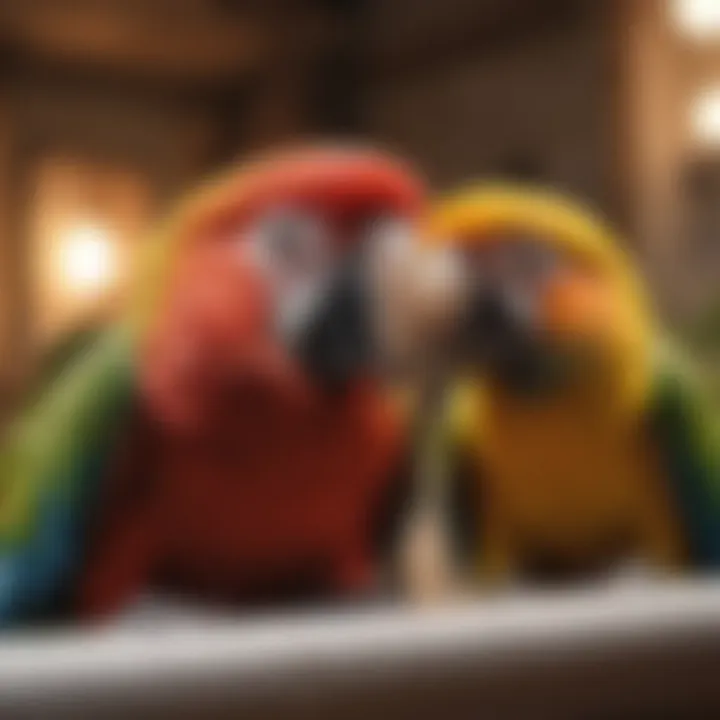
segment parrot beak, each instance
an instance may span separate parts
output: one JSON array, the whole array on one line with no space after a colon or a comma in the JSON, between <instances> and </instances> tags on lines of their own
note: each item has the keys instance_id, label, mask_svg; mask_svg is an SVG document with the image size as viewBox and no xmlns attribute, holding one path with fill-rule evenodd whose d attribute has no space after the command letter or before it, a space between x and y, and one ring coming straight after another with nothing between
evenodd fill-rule
<instances>
[{"instance_id":1,"label":"parrot beak","mask_svg":"<svg viewBox=\"0 0 720 720\"><path fill-rule=\"evenodd\" d=\"M275 313L278 332L284 346L314 387L333 394L344 391L357 380L365 378L384 379L401 362L417 350L419 334L415 326L419 316L425 314L423 296L438 295L427 290L429 254L416 240L417 229L412 222L390 217L370 220L366 227L361 223L359 242L314 275L310 274L294 284L275 283Z\"/></svg>"},{"instance_id":2,"label":"parrot beak","mask_svg":"<svg viewBox=\"0 0 720 720\"><path fill-rule=\"evenodd\" d=\"M426 357L434 344L437 328L446 326L455 278L447 264L448 254L422 247L412 229L400 242L364 248L349 256L315 306L313 312L306 322L295 346L297 354L307 372L320 386L335 391L342 390L354 379L367 376L388 378L402 373L419 359Z\"/></svg>"},{"instance_id":3,"label":"parrot beak","mask_svg":"<svg viewBox=\"0 0 720 720\"><path fill-rule=\"evenodd\" d=\"M375 321L378 332L379 358L386 373L400 383L433 372L443 364L442 356L453 336L452 330L454 318L459 314L461 303L462 269L454 254L445 248L422 242L416 237L404 247L401 255L383 259L378 265L374 295Z\"/></svg>"},{"instance_id":4,"label":"parrot beak","mask_svg":"<svg viewBox=\"0 0 720 720\"><path fill-rule=\"evenodd\" d=\"M420 248L407 268L412 268L412 278L407 287L403 321L399 324L406 329L407 335L405 353L413 365L422 364L421 372L444 364L443 356L447 354L456 333L456 320L461 314L464 302L465 272L455 253L441 247L425 246Z\"/></svg>"},{"instance_id":5,"label":"parrot beak","mask_svg":"<svg viewBox=\"0 0 720 720\"><path fill-rule=\"evenodd\" d=\"M475 289L471 292L464 320L462 324L463 340L468 353L481 362L491 362L495 359L505 359L527 345L533 331L532 309L525 305L519 296L500 287Z\"/></svg>"},{"instance_id":6,"label":"parrot beak","mask_svg":"<svg viewBox=\"0 0 720 720\"><path fill-rule=\"evenodd\" d=\"M498 286L476 290L471 293L464 319L460 324L459 351L462 357L467 358L471 364L482 367L509 389L523 393L539 391L547 385L548 369L541 339L538 334L534 305L522 293Z\"/></svg>"},{"instance_id":7,"label":"parrot beak","mask_svg":"<svg viewBox=\"0 0 720 720\"><path fill-rule=\"evenodd\" d=\"M372 370L376 356L376 341L372 323L369 292L357 262L350 262L338 272L297 337L294 350L301 365L312 381L320 387L334 393L344 391L351 381Z\"/></svg>"}]
</instances>

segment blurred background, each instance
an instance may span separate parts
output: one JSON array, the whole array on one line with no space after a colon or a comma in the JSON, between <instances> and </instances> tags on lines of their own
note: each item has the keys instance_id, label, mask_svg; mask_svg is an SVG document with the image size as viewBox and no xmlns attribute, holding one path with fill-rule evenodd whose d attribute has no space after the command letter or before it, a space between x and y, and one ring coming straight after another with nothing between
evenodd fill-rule
<instances>
[{"instance_id":1,"label":"blurred background","mask_svg":"<svg viewBox=\"0 0 720 720\"><path fill-rule=\"evenodd\" d=\"M6 415L60 337L105 321L123 298L146 228L165 205L216 167L277 142L320 135L368 137L414 159L439 190L470 177L503 176L536 180L584 197L625 229L667 319L710 358L720 334L720 6L716 0L231 0L5 0L0 7L0 408Z\"/></svg>"}]
</instances>

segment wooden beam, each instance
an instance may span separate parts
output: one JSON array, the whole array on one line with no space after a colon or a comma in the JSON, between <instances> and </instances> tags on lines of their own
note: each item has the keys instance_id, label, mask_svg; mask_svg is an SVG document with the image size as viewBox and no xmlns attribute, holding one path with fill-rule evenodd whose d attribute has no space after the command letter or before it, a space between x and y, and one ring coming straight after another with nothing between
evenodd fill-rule
<instances>
[{"instance_id":1,"label":"wooden beam","mask_svg":"<svg viewBox=\"0 0 720 720\"><path fill-rule=\"evenodd\" d=\"M183 13L182 9L187 3L179 2L177 12L173 13L152 3L89 2L85 0L30 0L3 3L0 7L0 25L3 39L32 55L52 61L86 63L112 68L122 67L152 73L198 79L235 75L262 62L270 50L271 40L269 28L259 19L251 14L242 16L205 13Z\"/></svg>"},{"instance_id":2,"label":"wooden beam","mask_svg":"<svg viewBox=\"0 0 720 720\"><path fill-rule=\"evenodd\" d=\"M27 244L17 241L22 234L22 218L23 195L26 190L24 174L19 170L17 147L17 130L11 86L6 77L0 84L0 306L2 314L2 329L0 344L0 399L4 406L0 411L0 418L6 417L7 406L13 404L15 391L22 384L28 373L31 356L31 322L32 306L30 269Z\"/></svg>"},{"instance_id":3,"label":"wooden beam","mask_svg":"<svg viewBox=\"0 0 720 720\"><path fill-rule=\"evenodd\" d=\"M382 81L396 81L407 75L418 75L443 69L471 58L479 59L500 51L504 52L548 34L563 29L581 16L583 0L507 0L507 2L494 2L488 7L486 3L478 2L473 13L465 13L464 22L430 26L426 32L419 32L404 39L401 27L392 37L392 41L381 47L371 47L368 52L368 61L373 75ZM438 12L442 17L443 8L439 8Z\"/></svg>"}]
</instances>

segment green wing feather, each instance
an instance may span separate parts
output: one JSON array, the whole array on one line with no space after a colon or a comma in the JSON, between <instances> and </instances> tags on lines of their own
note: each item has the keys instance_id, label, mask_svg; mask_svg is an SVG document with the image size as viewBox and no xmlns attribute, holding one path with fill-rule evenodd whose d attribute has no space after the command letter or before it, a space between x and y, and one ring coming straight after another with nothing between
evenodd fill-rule
<instances>
[{"instance_id":1,"label":"green wing feather","mask_svg":"<svg viewBox=\"0 0 720 720\"><path fill-rule=\"evenodd\" d=\"M676 347L667 343L658 349L657 364L650 408L651 428L663 458L670 489L681 515L693 564L698 567L714 568L720 565L720 437L716 414L707 401L699 371L692 364Z\"/></svg>"},{"instance_id":2,"label":"green wing feather","mask_svg":"<svg viewBox=\"0 0 720 720\"><path fill-rule=\"evenodd\" d=\"M82 534L87 508L102 476L107 456L121 431L133 393L132 335L127 328L114 328L81 353L27 409L25 413L9 430L0 453L0 625L11 624L21 617L43 611L68 583L82 548Z\"/></svg>"},{"instance_id":3,"label":"green wing feather","mask_svg":"<svg viewBox=\"0 0 720 720\"><path fill-rule=\"evenodd\" d=\"M104 328L98 325L88 325L76 329L64 335L44 353L40 365L28 387L26 387L20 403L20 412L26 411L33 404L42 400L47 392L57 380L60 375L67 370L100 340L103 334Z\"/></svg>"}]
</instances>

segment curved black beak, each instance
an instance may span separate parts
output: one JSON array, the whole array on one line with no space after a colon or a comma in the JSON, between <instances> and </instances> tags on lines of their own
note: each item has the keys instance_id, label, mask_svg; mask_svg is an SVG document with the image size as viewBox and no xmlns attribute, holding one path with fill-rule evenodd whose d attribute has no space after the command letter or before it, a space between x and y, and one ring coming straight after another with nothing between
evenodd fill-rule
<instances>
[{"instance_id":1,"label":"curved black beak","mask_svg":"<svg viewBox=\"0 0 720 720\"><path fill-rule=\"evenodd\" d=\"M474 292L470 300L466 317L462 330L467 351L476 359L483 361L490 361L494 358L502 358L513 352L525 343L530 329L527 320L510 299L508 294L496 288L488 290L481 290Z\"/></svg>"},{"instance_id":2,"label":"curved black beak","mask_svg":"<svg viewBox=\"0 0 720 720\"><path fill-rule=\"evenodd\" d=\"M460 354L468 363L485 369L508 389L522 393L536 392L547 386L548 376L547 358L542 341L537 330L531 308L524 306L512 292L500 287L478 289L471 297L465 317L460 326Z\"/></svg>"},{"instance_id":3,"label":"curved black beak","mask_svg":"<svg viewBox=\"0 0 720 720\"><path fill-rule=\"evenodd\" d=\"M376 345L372 324L368 291L357 263L351 263L341 271L321 301L298 338L296 350L300 361L308 375L321 387L332 392L340 392L347 388L351 381L369 371L373 366L376 353Z\"/></svg>"}]
</instances>

